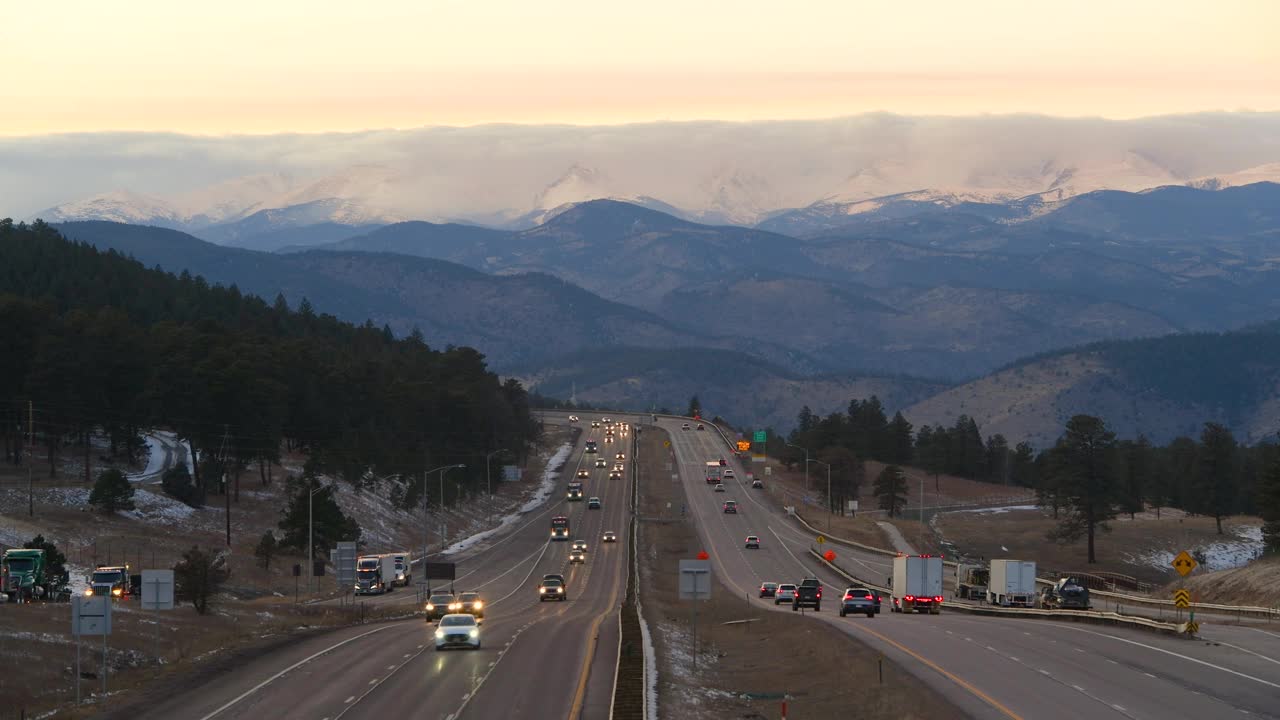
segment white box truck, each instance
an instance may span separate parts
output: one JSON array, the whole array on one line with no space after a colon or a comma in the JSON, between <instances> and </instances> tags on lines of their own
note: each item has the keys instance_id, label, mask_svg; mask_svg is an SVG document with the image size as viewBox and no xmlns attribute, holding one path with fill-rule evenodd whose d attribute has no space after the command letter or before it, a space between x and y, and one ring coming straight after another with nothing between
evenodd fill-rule
<instances>
[{"instance_id":1,"label":"white box truck","mask_svg":"<svg viewBox=\"0 0 1280 720\"><path fill-rule=\"evenodd\" d=\"M990 604L1005 607L1034 607L1036 594L1036 563L1032 561L1024 561L1008 559L992 559L990 566L990 575L987 593L987 599Z\"/></svg>"},{"instance_id":2,"label":"white box truck","mask_svg":"<svg viewBox=\"0 0 1280 720\"><path fill-rule=\"evenodd\" d=\"M396 573L395 584L405 586L411 585L412 567L412 562L409 553L405 551L394 553L390 553L391 557L395 560L395 569Z\"/></svg>"},{"instance_id":3,"label":"white box truck","mask_svg":"<svg viewBox=\"0 0 1280 720\"><path fill-rule=\"evenodd\" d=\"M893 568L892 607L893 612L927 612L931 614L939 614L943 599L943 556L921 555L899 555L894 558Z\"/></svg>"},{"instance_id":4,"label":"white box truck","mask_svg":"<svg viewBox=\"0 0 1280 720\"><path fill-rule=\"evenodd\" d=\"M391 591L396 578L395 559L393 555L376 555L362 556L357 559L355 591L355 595L382 594Z\"/></svg>"}]
</instances>

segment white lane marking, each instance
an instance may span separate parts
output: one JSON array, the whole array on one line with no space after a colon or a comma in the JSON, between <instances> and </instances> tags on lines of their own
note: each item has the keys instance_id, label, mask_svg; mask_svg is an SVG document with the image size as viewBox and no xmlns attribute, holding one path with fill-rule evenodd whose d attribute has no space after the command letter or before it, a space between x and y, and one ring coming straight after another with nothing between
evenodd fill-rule
<instances>
[{"instance_id":1,"label":"white lane marking","mask_svg":"<svg viewBox=\"0 0 1280 720\"><path fill-rule=\"evenodd\" d=\"M1250 630L1271 636L1273 637L1280 638L1280 634L1257 628L1248 627L1244 629Z\"/></svg>"},{"instance_id":2,"label":"white lane marking","mask_svg":"<svg viewBox=\"0 0 1280 720\"><path fill-rule=\"evenodd\" d=\"M378 684L379 680L378 678L374 678L369 681L369 685L374 685Z\"/></svg>"},{"instance_id":3,"label":"white lane marking","mask_svg":"<svg viewBox=\"0 0 1280 720\"><path fill-rule=\"evenodd\" d=\"M1143 674L1149 677L1154 679L1158 679L1157 676L1148 672L1143 672Z\"/></svg>"},{"instance_id":4,"label":"white lane marking","mask_svg":"<svg viewBox=\"0 0 1280 720\"><path fill-rule=\"evenodd\" d=\"M349 697L343 702L346 703L351 703L354 699L355 701L355 697L354 695Z\"/></svg>"},{"instance_id":5,"label":"white lane marking","mask_svg":"<svg viewBox=\"0 0 1280 720\"><path fill-rule=\"evenodd\" d=\"M407 653L403 655L404 658L408 658L412 655L409 653ZM417 647L421 648L422 646L420 645Z\"/></svg>"},{"instance_id":6,"label":"white lane marking","mask_svg":"<svg viewBox=\"0 0 1280 720\"><path fill-rule=\"evenodd\" d=\"M297 668L302 666L317 658L353 641L361 639L373 634L389 629L395 625L388 624L365 633L349 638L317 652L278 672L225 704L207 715L203 716L200 720L209 720Z\"/></svg>"},{"instance_id":7,"label":"white lane marking","mask_svg":"<svg viewBox=\"0 0 1280 720\"><path fill-rule=\"evenodd\" d=\"M1038 672L1043 675L1047 676L1052 677L1052 674L1048 671L1044 669L1037 669Z\"/></svg>"},{"instance_id":8,"label":"white lane marking","mask_svg":"<svg viewBox=\"0 0 1280 720\"><path fill-rule=\"evenodd\" d=\"M1261 654L1249 649L1234 645L1226 642L1214 641L1219 645L1235 649L1255 656L1272 663L1276 664L1280 664L1280 660L1275 659Z\"/></svg>"},{"instance_id":9,"label":"white lane marking","mask_svg":"<svg viewBox=\"0 0 1280 720\"><path fill-rule=\"evenodd\" d=\"M1069 625L1062 625L1060 629L1072 630L1111 639L1185 660L1197 664L1214 669L1268 686L1280 689L1280 684L1256 677L1209 662L1151 645L1104 633L1087 630Z\"/></svg>"},{"instance_id":10,"label":"white lane marking","mask_svg":"<svg viewBox=\"0 0 1280 720\"><path fill-rule=\"evenodd\" d=\"M396 666L396 665L392 664L394 665L389 665L385 668L388 670L394 670Z\"/></svg>"},{"instance_id":11,"label":"white lane marking","mask_svg":"<svg viewBox=\"0 0 1280 720\"><path fill-rule=\"evenodd\" d=\"M481 687L493 673L500 662L510 650L511 646L515 641L523 632L534 624L537 620L534 620L521 627L511 638L511 643L500 652L497 658L490 666L486 673L477 681L475 686L472 691L463 696L463 700L457 710L447 716L445 720L454 720L459 717L477 693Z\"/></svg>"}]
</instances>

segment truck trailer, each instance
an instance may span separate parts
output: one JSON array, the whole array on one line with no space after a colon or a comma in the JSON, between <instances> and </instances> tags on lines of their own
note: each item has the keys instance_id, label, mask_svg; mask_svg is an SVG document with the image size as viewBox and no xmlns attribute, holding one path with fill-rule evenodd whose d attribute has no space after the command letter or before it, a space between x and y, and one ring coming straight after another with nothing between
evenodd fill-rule
<instances>
[{"instance_id":1,"label":"truck trailer","mask_svg":"<svg viewBox=\"0 0 1280 720\"><path fill-rule=\"evenodd\" d=\"M899 555L894 558L892 596L893 612L927 612L931 614L939 614L943 599L943 556L923 555Z\"/></svg>"},{"instance_id":2,"label":"truck trailer","mask_svg":"<svg viewBox=\"0 0 1280 720\"><path fill-rule=\"evenodd\" d=\"M961 563L956 566L956 586L955 597L967 600L981 600L986 598L989 582L989 572L988 568L973 564Z\"/></svg>"},{"instance_id":3,"label":"truck trailer","mask_svg":"<svg viewBox=\"0 0 1280 720\"><path fill-rule=\"evenodd\" d=\"M358 595L379 594L390 592L396 580L396 562L393 554L360 556L357 560L356 573L356 582L354 588L354 594Z\"/></svg>"},{"instance_id":4,"label":"truck trailer","mask_svg":"<svg viewBox=\"0 0 1280 720\"><path fill-rule=\"evenodd\" d=\"M409 553L405 551L390 554L395 562L396 578L394 584L405 586L410 586L412 577L412 562Z\"/></svg>"},{"instance_id":5,"label":"truck trailer","mask_svg":"<svg viewBox=\"0 0 1280 720\"><path fill-rule=\"evenodd\" d=\"M1034 607L1036 595L1036 563L1032 561L1024 561L1008 559L992 559L990 567L990 580L987 592L987 600L990 604L1005 607Z\"/></svg>"}]
</instances>

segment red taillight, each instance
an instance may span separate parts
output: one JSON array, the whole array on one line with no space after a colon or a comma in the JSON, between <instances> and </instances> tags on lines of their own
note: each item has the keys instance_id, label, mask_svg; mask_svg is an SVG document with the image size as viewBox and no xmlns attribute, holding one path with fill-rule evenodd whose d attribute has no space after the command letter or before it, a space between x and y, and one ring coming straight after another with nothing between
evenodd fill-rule
<instances>
[{"instance_id":1,"label":"red taillight","mask_svg":"<svg viewBox=\"0 0 1280 720\"><path fill-rule=\"evenodd\" d=\"M935 596L934 600L940 604L943 600L943 596Z\"/></svg>"},{"instance_id":2,"label":"red taillight","mask_svg":"<svg viewBox=\"0 0 1280 720\"><path fill-rule=\"evenodd\" d=\"M906 597L905 595L905 600L910 601L914 601L915 597L911 595L907 595Z\"/></svg>"},{"instance_id":3,"label":"red taillight","mask_svg":"<svg viewBox=\"0 0 1280 720\"><path fill-rule=\"evenodd\" d=\"M869 600L873 600L874 599L872 595L869 594L865 596L865 599Z\"/></svg>"}]
</instances>

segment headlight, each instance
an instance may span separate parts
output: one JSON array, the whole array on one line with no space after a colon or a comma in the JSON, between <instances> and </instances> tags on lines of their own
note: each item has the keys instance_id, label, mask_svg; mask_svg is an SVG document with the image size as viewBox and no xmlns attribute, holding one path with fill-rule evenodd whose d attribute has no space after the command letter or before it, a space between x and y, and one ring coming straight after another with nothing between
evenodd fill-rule
<instances>
[{"instance_id":1,"label":"headlight","mask_svg":"<svg viewBox=\"0 0 1280 720\"><path fill-rule=\"evenodd\" d=\"M546 592L546 588L544 587L539 587L539 591L541 595L542 594Z\"/></svg>"},{"instance_id":2,"label":"headlight","mask_svg":"<svg viewBox=\"0 0 1280 720\"><path fill-rule=\"evenodd\" d=\"M475 638L478 636L478 629L471 629L469 632L470 637Z\"/></svg>"},{"instance_id":3,"label":"headlight","mask_svg":"<svg viewBox=\"0 0 1280 720\"><path fill-rule=\"evenodd\" d=\"M90 597L94 595L92 588L86 588L84 592L85 597Z\"/></svg>"},{"instance_id":4,"label":"headlight","mask_svg":"<svg viewBox=\"0 0 1280 720\"><path fill-rule=\"evenodd\" d=\"M478 600L476 600L473 604L473 609L477 610L482 609L483 605L482 601Z\"/></svg>"},{"instance_id":5,"label":"headlight","mask_svg":"<svg viewBox=\"0 0 1280 720\"><path fill-rule=\"evenodd\" d=\"M462 606L461 607L461 603L453 603L449 605L449 609L452 610L460 610Z\"/></svg>"},{"instance_id":6,"label":"headlight","mask_svg":"<svg viewBox=\"0 0 1280 720\"><path fill-rule=\"evenodd\" d=\"M437 639L441 639L445 636L443 630L439 629L435 631L435 636Z\"/></svg>"},{"instance_id":7,"label":"headlight","mask_svg":"<svg viewBox=\"0 0 1280 720\"><path fill-rule=\"evenodd\" d=\"M122 594L122 589L118 588L116 588L112 590L112 594L116 596L121 596Z\"/></svg>"},{"instance_id":8,"label":"headlight","mask_svg":"<svg viewBox=\"0 0 1280 720\"><path fill-rule=\"evenodd\" d=\"M558 593L562 592L562 588L557 587L556 589L555 587L555 592Z\"/></svg>"},{"instance_id":9,"label":"headlight","mask_svg":"<svg viewBox=\"0 0 1280 720\"><path fill-rule=\"evenodd\" d=\"M360 589L360 585L358 583L353 586L354 589Z\"/></svg>"},{"instance_id":10,"label":"headlight","mask_svg":"<svg viewBox=\"0 0 1280 720\"><path fill-rule=\"evenodd\" d=\"M433 604L429 603L426 606L426 610L429 612L435 610L435 606Z\"/></svg>"}]
</instances>

